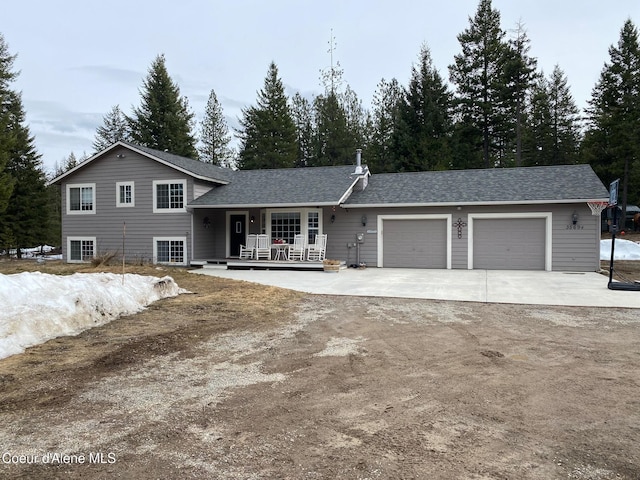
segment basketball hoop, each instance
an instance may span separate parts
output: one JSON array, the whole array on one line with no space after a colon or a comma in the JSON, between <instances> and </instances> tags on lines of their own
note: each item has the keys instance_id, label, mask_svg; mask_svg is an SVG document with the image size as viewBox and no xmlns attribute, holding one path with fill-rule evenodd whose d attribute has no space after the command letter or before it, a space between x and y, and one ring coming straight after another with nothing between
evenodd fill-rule
<instances>
[{"instance_id":1,"label":"basketball hoop","mask_svg":"<svg viewBox=\"0 0 640 480\"><path fill-rule=\"evenodd\" d=\"M609 206L608 202L604 201L590 201L586 203L589 207L591 211L593 216L597 216L600 215L603 210Z\"/></svg>"}]
</instances>

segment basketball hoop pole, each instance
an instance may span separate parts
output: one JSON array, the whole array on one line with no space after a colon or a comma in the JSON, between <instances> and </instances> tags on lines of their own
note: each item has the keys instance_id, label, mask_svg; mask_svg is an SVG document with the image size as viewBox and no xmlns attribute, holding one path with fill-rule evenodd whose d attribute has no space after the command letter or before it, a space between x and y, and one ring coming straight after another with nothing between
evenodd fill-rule
<instances>
[{"instance_id":1,"label":"basketball hoop pole","mask_svg":"<svg viewBox=\"0 0 640 480\"><path fill-rule=\"evenodd\" d=\"M609 271L609 287L613 280L614 262L614 258L615 242L617 226L617 205L613 205L613 216L611 228L612 239L611 246L610 266Z\"/></svg>"}]
</instances>

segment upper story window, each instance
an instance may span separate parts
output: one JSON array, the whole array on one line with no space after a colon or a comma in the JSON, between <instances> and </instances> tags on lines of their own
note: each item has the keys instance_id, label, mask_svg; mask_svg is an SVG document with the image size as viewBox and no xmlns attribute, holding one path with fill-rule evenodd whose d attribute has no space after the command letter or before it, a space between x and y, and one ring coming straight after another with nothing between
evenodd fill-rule
<instances>
[{"instance_id":1,"label":"upper story window","mask_svg":"<svg viewBox=\"0 0 640 480\"><path fill-rule=\"evenodd\" d=\"M186 196L186 180L163 180L163 181L153 181L153 213L185 212Z\"/></svg>"},{"instance_id":2,"label":"upper story window","mask_svg":"<svg viewBox=\"0 0 640 480\"><path fill-rule=\"evenodd\" d=\"M135 207L135 185L133 181L128 182L116 182L116 207Z\"/></svg>"},{"instance_id":3,"label":"upper story window","mask_svg":"<svg viewBox=\"0 0 640 480\"><path fill-rule=\"evenodd\" d=\"M67 214L94 214L96 206L96 188L95 183L89 183L85 184L67 184L66 186Z\"/></svg>"}]
</instances>

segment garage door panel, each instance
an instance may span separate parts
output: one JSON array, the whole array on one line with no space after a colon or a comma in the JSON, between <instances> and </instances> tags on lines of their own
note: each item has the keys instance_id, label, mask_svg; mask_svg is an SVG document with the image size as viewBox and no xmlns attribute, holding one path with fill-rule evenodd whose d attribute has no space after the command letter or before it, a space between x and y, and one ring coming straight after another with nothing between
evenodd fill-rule
<instances>
[{"instance_id":1,"label":"garage door panel","mask_svg":"<svg viewBox=\"0 0 640 480\"><path fill-rule=\"evenodd\" d=\"M532 270L545 270L545 262L546 220L542 218L518 218L514 219L474 219L473 234L473 268L477 269Z\"/></svg>"},{"instance_id":2,"label":"garage door panel","mask_svg":"<svg viewBox=\"0 0 640 480\"><path fill-rule=\"evenodd\" d=\"M383 229L384 233L383 242L383 267L410 268L447 268L447 222L443 219L417 219L395 220L385 219Z\"/></svg>"}]
</instances>

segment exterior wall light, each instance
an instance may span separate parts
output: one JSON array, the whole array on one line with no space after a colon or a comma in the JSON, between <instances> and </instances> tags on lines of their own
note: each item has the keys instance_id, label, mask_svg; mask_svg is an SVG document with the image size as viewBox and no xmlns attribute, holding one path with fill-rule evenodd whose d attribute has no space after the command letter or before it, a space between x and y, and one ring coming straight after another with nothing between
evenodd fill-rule
<instances>
[{"instance_id":1,"label":"exterior wall light","mask_svg":"<svg viewBox=\"0 0 640 480\"><path fill-rule=\"evenodd\" d=\"M362 215L361 220L362 226L366 226L367 222L367 217L366 215Z\"/></svg>"},{"instance_id":2,"label":"exterior wall light","mask_svg":"<svg viewBox=\"0 0 640 480\"><path fill-rule=\"evenodd\" d=\"M578 215L576 211L574 211L572 215L572 221L573 225L576 225L578 221Z\"/></svg>"}]
</instances>

